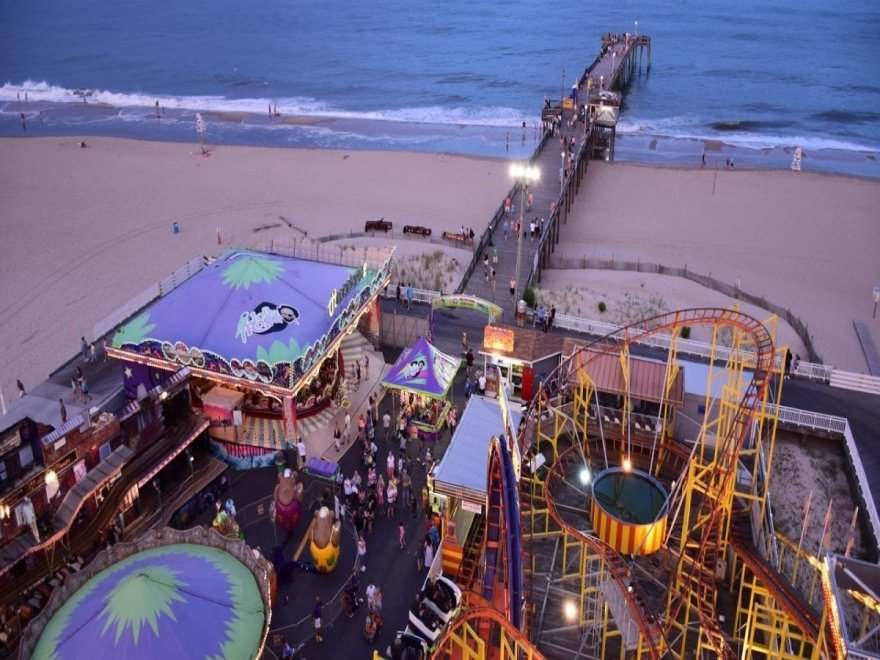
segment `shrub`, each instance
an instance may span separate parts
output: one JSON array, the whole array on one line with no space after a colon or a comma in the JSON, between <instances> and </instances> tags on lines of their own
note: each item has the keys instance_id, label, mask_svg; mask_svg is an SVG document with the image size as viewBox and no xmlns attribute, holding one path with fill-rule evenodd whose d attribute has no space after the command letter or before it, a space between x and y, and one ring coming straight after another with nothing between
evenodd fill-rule
<instances>
[{"instance_id":1,"label":"shrub","mask_svg":"<svg viewBox=\"0 0 880 660\"><path fill-rule=\"evenodd\" d=\"M687 339L690 337L691 329L689 326L683 326L680 330L680 335L682 339Z\"/></svg>"},{"instance_id":2,"label":"shrub","mask_svg":"<svg viewBox=\"0 0 880 660\"><path fill-rule=\"evenodd\" d=\"M604 313L606 311L607 307L605 302L603 301L599 301L598 305L598 309L600 313Z\"/></svg>"},{"instance_id":3,"label":"shrub","mask_svg":"<svg viewBox=\"0 0 880 660\"><path fill-rule=\"evenodd\" d=\"M536 296L532 288L526 288L523 294L523 299L526 303L529 308L534 308L536 304Z\"/></svg>"}]
</instances>

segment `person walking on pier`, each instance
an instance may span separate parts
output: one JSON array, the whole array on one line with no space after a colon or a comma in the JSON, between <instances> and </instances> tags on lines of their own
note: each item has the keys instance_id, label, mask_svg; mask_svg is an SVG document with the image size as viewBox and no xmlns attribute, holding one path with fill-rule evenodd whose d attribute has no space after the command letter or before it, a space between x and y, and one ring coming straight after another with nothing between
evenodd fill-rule
<instances>
[{"instance_id":1,"label":"person walking on pier","mask_svg":"<svg viewBox=\"0 0 880 660\"><path fill-rule=\"evenodd\" d=\"M509 240L510 230L510 223L506 218L503 224L503 233L505 241Z\"/></svg>"}]
</instances>

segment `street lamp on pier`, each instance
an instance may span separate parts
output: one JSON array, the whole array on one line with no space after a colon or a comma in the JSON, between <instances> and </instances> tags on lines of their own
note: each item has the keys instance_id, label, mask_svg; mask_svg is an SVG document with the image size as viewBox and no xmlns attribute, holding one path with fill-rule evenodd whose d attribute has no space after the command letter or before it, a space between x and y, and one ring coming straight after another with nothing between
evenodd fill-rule
<instances>
[{"instance_id":1,"label":"street lamp on pier","mask_svg":"<svg viewBox=\"0 0 880 660\"><path fill-rule=\"evenodd\" d=\"M514 282L517 288L520 286L520 275L522 243L524 220L524 212L525 206L524 201L525 189L527 185L536 181L539 179L539 171L537 167L515 163L510 166L510 175L520 187L520 210L517 241L517 253ZM516 295L516 289L513 294Z\"/></svg>"}]
</instances>

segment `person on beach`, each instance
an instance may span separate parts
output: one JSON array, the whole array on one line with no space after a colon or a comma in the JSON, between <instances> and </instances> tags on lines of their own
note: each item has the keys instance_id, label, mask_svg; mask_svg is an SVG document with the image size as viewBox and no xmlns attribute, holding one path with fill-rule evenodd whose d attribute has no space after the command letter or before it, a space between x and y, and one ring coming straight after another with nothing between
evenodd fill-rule
<instances>
[{"instance_id":1,"label":"person on beach","mask_svg":"<svg viewBox=\"0 0 880 660\"><path fill-rule=\"evenodd\" d=\"M155 103L155 115L157 119L161 119L160 105L158 100L156 100Z\"/></svg>"},{"instance_id":2,"label":"person on beach","mask_svg":"<svg viewBox=\"0 0 880 660\"><path fill-rule=\"evenodd\" d=\"M19 397L22 398L26 396L27 394L25 387L20 379L16 379L16 386L19 393Z\"/></svg>"}]
</instances>

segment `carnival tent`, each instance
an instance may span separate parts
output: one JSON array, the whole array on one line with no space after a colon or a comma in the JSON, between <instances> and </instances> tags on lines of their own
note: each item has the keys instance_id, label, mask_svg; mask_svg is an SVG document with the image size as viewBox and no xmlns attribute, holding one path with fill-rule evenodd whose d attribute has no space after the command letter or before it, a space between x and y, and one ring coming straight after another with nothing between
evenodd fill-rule
<instances>
[{"instance_id":1,"label":"carnival tent","mask_svg":"<svg viewBox=\"0 0 880 660\"><path fill-rule=\"evenodd\" d=\"M321 360L334 340L355 321L384 283L390 262L386 261L377 271L366 264L351 266L287 257L275 254L236 249L229 251L166 295L160 298L118 330L112 338L108 352L111 356L169 370L187 366L224 383L224 378L249 380L256 389L294 390L303 375Z\"/></svg>"},{"instance_id":2,"label":"carnival tent","mask_svg":"<svg viewBox=\"0 0 880 660\"><path fill-rule=\"evenodd\" d=\"M386 388L406 390L432 398L444 398L452 384L454 377L460 366L460 359L441 352L423 337L419 337L415 345L404 351L381 382Z\"/></svg>"},{"instance_id":3,"label":"carnival tent","mask_svg":"<svg viewBox=\"0 0 880 660\"><path fill-rule=\"evenodd\" d=\"M231 554L218 548L188 543L154 548L138 552L106 567L86 581L54 613L43 628L31 657L60 660L90 660L97 658L153 659L158 658L210 658L236 660L256 657L261 650L268 620L266 599L251 570Z\"/></svg>"}]
</instances>

